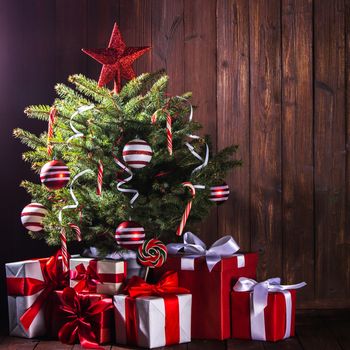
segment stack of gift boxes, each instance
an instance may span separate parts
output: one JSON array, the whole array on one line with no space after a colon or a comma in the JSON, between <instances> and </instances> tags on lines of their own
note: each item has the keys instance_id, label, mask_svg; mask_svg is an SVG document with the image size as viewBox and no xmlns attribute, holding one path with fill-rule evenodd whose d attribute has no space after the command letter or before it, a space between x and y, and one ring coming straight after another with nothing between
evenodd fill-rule
<instances>
[{"instance_id":1,"label":"stack of gift boxes","mask_svg":"<svg viewBox=\"0 0 350 350\"><path fill-rule=\"evenodd\" d=\"M84 348L98 348L102 344L110 343L125 344L150 348L188 342L192 339L223 339L234 338L277 341L294 335L295 303L295 290L305 285L282 286L278 277L259 283L255 282L258 259L257 253L238 253L233 237L225 236L208 249L194 234L186 233L183 244L172 244L168 246L169 255L163 267L152 270L152 283L146 282L135 268L135 259L130 261L75 257L70 258L70 271L63 271L59 252L53 257L6 264L10 334L28 338L48 336L68 344L79 342ZM128 275L128 263L133 266Z\"/></svg>"}]
</instances>

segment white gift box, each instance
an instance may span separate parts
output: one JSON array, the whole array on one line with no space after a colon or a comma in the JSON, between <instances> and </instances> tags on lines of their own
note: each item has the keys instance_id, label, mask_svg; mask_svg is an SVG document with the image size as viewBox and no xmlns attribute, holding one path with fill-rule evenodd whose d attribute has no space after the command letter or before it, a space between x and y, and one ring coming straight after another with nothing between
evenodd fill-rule
<instances>
[{"instance_id":1,"label":"white gift box","mask_svg":"<svg viewBox=\"0 0 350 350\"><path fill-rule=\"evenodd\" d=\"M28 338L32 338L44 335L46 331L44 313L43 307L41 308L28 329L27 331L20 322L20 318L25 312L36 300L42 292L42 290L34 294L25 296L12 296L8 295L9 330L9 335ZM8 263L5 266L7 278L29 278L41 281L45 281L42 272L39 260L27 260L18 262Z\"/></svg>"},{"instance_id":2,"label":"white gift box","mask_svg":"<svg viewBox=\"0 0 350 350\"><path fill-rule=\"evenodd\" d=\"M126 277L127 265L126 261L118 261L105 259L99 260L92 258L75 257L70 259L70 270L71 274L70 283L70 287L74 288L82 280L72 278L72 272L76 270L77 266L82 264L86 270L90 264L93 264L93 268L95 269L100 280L95 284L96 290L90 290L90 292L95 292L109 295L113 295L119 292Z\"/></svg>"},{"instance_id":3,"label":"white gift box","mask_svg":"<svg viewBox=\"0 0 350 350\"><path fill-rule=\"evenodd\" d=\"M170 318L172 315L166 315L165 299L161 297L149 296L139 297L135 298L136 318L134 321L136 325L136 341L128 338L127 329L127 318L133 316L127 314L128 310L126 306L128 296L124 295L114 295L115 322L116 336L116 342L120 344L128 344L133 343L138 346L148 348L154 348L174 344L173 342L167 344L166 333L166 317ZM178 343L185 343L191 341L191 318L192 294L181 294L175 296L178 300L178 314L174 319L178 319L178 323L177 327L178 331Z\"/></svg>"}]
</instances>

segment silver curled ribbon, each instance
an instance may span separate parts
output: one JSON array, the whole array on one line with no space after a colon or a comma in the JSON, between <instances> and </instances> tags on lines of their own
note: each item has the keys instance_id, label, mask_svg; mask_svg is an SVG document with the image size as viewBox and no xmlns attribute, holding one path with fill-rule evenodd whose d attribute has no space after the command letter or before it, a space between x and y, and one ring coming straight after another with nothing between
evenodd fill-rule
<instances>
[{"instance_id":1,"label":"silver curled ribbon","mask_svg":"<svg viewBox=\"0 0 350 350\"><path fill-rule=\"evenodd\" d=\"M251 335L253 340L266 340L265 321L264 311L268 304L268 292L278 292L283 294L286 306L286 327L283 339L289 338L291 334L292 316L292 300L290 292L288 290L298 289L306 286L306 282L290 285L281 285L281 278L271 278L259 283L252 279L244 277L240 277L232 289L236 292L252 292L253 295L251 301L250 307Z\"/></svg>"},{"instance_id":2,"label":"silver curled ribbon","mask_svg":"<svg viewBox=\"0 0 350 350\"><path fill-rule=\"evenodd\" d=\"M62 214L63 210L70 209L75 209L78 207L79 203L75 195L73 190L73 186L77 179L85 174L89 172L94 172L90 169L85 169L87 170L82 171L76 175L75 176L72 181L70 185L70 194L74 204L64 206L59 212L58 218L60 223L61 225L62 223Z\"/></svg>"},{"instance_id":3,"label":"silver curled ribbon","mask_svg":"<svg viewBox=\"0 0 350 350\"><path fill-rule=\"evenodd\" d=\"M68 138L67 143L68 143L73 139L81 137L85 136L84 135L84 134L75 128L73 124L73 120L77 115L85 112L94 108L96 106L93 104L89 105L84 105L80 107L71 115L70 120L70 126L72 130L74 133L75 134Z\"/></svg>"},{"instance_id":4,"label":"silver curled ribbon","mask_svg":"<svg viewBox=\"0 0 350 350\"><path fill-rule=\"evenodd\" d=\"M238 245L235 241L232 236L227 235L219 239L211 245L212 246L208 249L203 241L198 237L194 234L190 232L186 232L183 237L183 243L171 243L167 245L168 253L171 254L176 254L182 251L183 255L180 255L193 262L195 258L205 256L208 269L211 272L217 263L224 257L229 257L234 256L239 249ZM194 269L192 268L184 268L187 269Z\"/></svg>"},{"instance_id":5,"label":"silver curled ribbon","mask_svg":"<svg viewBox=\"0 0 350 350\"><path fill-rule=\"evenodd\" d=\"M207 143L206 144L206 153L204 158L196 152L194 148L190 143L186 142L185 144L193 156L202 162L202 164L198 166L193 170L192 169L191 175L201 170L205 167L207 166L209 159L209 147ZM184 101L189 105L190 109L190 113L188 118L189 122L191 122L193 118L193 107L191 103L185 98L181 96L177 96L175 97ZM201 138L201 137L196 135L190 134L186 135L193 140L197 140ZM195 188L203 189L206 187L203 185L195 185Z\"/></svg>"},{"instance_id":6,"label":"silver curled ribbon","mask_svg":"<svg viewBox=\"0 0 350 350\"><path fill-rule=\"evenodd\" d=\"M133 172L126 166L121 162L118 159L118 158L113 155L114 160L116 164L129 174L130 175L126 178L120 181L118 181L117 188L120 192L127 193L132 193L134 194L130 201L130 205L132 206L134 202L135 202L139 195L139 192L135 189L130 189L122 188L123 185L131 181L133 177Z\"/></svg>"}]
</instances>

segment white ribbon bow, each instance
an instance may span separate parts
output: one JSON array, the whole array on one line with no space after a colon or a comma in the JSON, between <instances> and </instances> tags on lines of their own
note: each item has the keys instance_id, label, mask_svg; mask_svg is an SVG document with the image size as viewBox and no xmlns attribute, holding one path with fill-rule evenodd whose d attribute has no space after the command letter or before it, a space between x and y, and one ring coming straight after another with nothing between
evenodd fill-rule
<instances>
[{"instance_id":1,"label":"white ribbon bow","mask_svg":"<svg viewBox=\"0 0 350 350\"><path fill-rule=\"evenodd\" d=\"M172 243L167 245L168 253L171 254L177 254L181 249L187 258L192 260L193 262L196 257L205 256L207 265L210 272L218 262L224 257L230 257L234 255L239 249L238 245L232 237L228 235L221 238L212 244L212 246L208 249L203 241L199 239L196 235L190 232L186 232L183 237L184 243Z\"/></svg>"},{"instance_id":2,"label":"white ribbon bow","mask_svg":"<svg viewBox=\"0 0 350 350\"><path fill-rule=\"evenodd\" d=\"M237 292L252 292L250 319L251 319L251 333L252 339L259 340L266 340L265 324L264 315L264 310L268 303L268 292L278 292L283 293L286 303L286 327L284 339L290 337L291 325L291 317L292 311L291 296L288 290L297 289L307 286L305 282L291 285L281 285L281 278L271 278L259 283L255 280L244 277L240 277L232 289Z\"/></svg>"}]
</instances>

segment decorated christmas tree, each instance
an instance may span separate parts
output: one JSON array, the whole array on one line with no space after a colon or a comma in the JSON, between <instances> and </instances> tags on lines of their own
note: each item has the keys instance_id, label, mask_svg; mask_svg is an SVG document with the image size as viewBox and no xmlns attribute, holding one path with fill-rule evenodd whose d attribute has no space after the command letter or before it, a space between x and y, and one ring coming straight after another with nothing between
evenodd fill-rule
<instances>
[{"instance_id":1,"label":"decorated christmas tree","mask_svg":"<svg viewBox=\"0 0 350 350\"><path fill-rule=\"evenodd\" d=\"M14 134L31 149L23 154L23 159L31 164L33 170L40 175L41 182L23 181L22 185L32 197L32 203L25 208L21 218L33 238L45 239L49 245L58 245L64 241L82 240L86 246L95 246L105 253L127 248L135 248L146 238L158 238L166 243L176 240L182 233L185 226L190 229L207 215L211 207L226 200L230 191L224 181L227 170L242 163L231 158L238 146L228 147L214 154L211 149L209 136L202 138L195 134L202 126L193 120L193 111L189 92L179 96L169 96L167 92L168 77L162 72L135 76L130 64L149 48L126 48L116 25L108 49L83 50L104 65L98 83L80 74L69 77L70 86L63 84L56 84L57 97L52 106L45 105L31 106L24 110L29 117L49 122L48 131L38 136L21 129L15 129ZM113 79L115 83L114 92L103 86ZM130 79L121 89L121 78Z\"/></svg>"}]
</instances>

